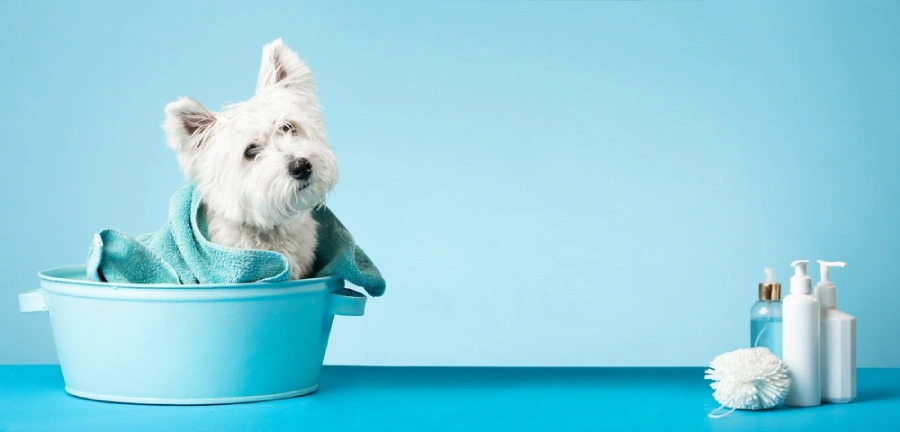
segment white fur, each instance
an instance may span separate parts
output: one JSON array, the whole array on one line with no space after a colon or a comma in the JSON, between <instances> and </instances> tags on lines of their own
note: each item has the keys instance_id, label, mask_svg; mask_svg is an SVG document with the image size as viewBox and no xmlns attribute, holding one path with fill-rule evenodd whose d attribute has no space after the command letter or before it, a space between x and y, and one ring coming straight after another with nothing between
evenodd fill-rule
<instances>
[{"instance_id":1,"label":"white fur","mask_svg":"<svg viewBox=\"0 0 900 432\"><path fill-rule=\"evenodd\" d=\"M170 147L174 149L186 178L194 184L201 196L208 223L210 242L237 248L273 250L282 254L290 261L294 280L308 276L314 261L317 224L310 214L313 207L324 204L326 194L332 190L338 179L336 159L328 147L324 125L315 92L316 86L309 68L279 38L264 47L255 95L250 100L224 107L219 113L211 112L200 103L188 98L181 98L167 105L164 127ZM288 165L293 159L306 158L313 168L307 182L290 176ZM249 144L257 144L258 152L252 160L244 155ZM295 131L286 133L281 128L289 123Z\"/></svg>"}]
</instances>

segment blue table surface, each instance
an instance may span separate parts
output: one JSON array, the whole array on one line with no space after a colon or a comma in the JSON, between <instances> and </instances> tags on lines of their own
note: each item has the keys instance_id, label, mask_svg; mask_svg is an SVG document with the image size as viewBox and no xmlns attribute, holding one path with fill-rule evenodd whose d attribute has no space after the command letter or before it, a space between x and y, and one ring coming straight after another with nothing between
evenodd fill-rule
<instances>
[{"instance_id":1,"label":"blue table surface","mask_svg":"<svg viewBox=\"0 0 900 432\"><path fill-rule=\"evenodd\" d=\"M95 402L68 395L63 389L63 380L59 366L36 366L0 366L0 432L37 431L258 431L281 430L392 431L489 430L532 431L602 430L775 431L787 430L900 431L900 369L859 369L858 374L858 396L854 403L803 408L781 408L761 412L738 411L722 419L708 419L707 414L718 406L701 368L473 368L405 367L324 367L318 393L284 400L243 404L208 406L153 406Z\"/></svg>"}]
</instances>

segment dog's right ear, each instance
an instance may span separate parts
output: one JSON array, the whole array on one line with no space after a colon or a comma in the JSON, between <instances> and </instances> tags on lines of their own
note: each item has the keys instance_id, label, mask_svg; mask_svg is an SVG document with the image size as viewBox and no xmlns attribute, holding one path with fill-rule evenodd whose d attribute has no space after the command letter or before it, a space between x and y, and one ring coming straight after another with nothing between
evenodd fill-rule
<instances>
[{"instance_id":1,"label":"dog's right ear","mask_svg":"<svg viewBox=\"0 0 900 432\"><path fill-rule=\"evenodd\" d=\"M180 150L199 147L216 121L215 115L199 102L193 99L183 97L165 106L165 121L163 126L167 136L169 146L176 150Z\"/></svg>"},{"instance_id":2,"label":"dog's right ear","mask_svg":"<svg viewBox=\"0 0 900 432\"><path fill-rule=\"evenodd\" d=\"M283 43L282 39L279 38L263 47L262 62L258 76L256 90L257 94L268 88L277 86L289 89L301 94L309 94L314 92L315 86L315 80L307 65L289 48Z\"/></svg>"}]
</instances>

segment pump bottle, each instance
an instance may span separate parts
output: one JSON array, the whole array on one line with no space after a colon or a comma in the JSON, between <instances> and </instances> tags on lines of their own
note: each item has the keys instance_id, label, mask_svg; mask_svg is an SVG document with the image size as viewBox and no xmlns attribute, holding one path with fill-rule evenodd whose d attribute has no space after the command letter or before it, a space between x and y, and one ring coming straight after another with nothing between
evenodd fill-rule
<instances>
[{"instance_id":1,"label":"pump bottle","mask_svg":"<svg viewBox=\"0 0 900 432\"><path fill-rule=\"evenodd\" d=\"M758 301L754 303L751 309L750 342L750 347L766 347L774 354L780 358L782 357L782 319L781 284L775 281L774 268L766 267L764 271L766 280L759 284Z\"/></svg>"},{"instance_id":2,"label":"pump bottle","mask_svg":"<svg viewBox=\"0 0 900 432\"><path fill-rule=\"evenodd\" d=\"M821 389L823 402L838 403L847 403L856 398L856 319L852 316L836 309L836 287L829 279L829 267L845 267L846 263L820 261L820 282L816 285L815 293L820 303L821 311L820 335L821 351Z\"/></svg>"},{"instance_id":3,"label":"pump bottle","mask_svg":"<svg viewBox=\"0 0 900 432\"><path fill-rule=\"evenodd\" d=\"M819 332L820 328L820 305L816 297L812 295L812 284L807 272L808 260L797 260L790 265L795 268L795 274L790 281L790 293L782 301L783 337L783 359L788 368L788 372L792 380L791 387L785 401L786 406L804 407L821 405Z\"/></svg>"}]
</instances>

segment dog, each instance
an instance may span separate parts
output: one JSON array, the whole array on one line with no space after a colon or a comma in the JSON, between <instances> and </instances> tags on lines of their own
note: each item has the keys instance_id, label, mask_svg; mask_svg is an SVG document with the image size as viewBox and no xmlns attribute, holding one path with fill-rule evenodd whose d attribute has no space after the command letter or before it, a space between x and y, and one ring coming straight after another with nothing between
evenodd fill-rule
<instances>
[{"instance_id":1,"label":"dog","mask_svg":"<svg viewBox=\"0 0 900 432\"><path fill-rule=\"evenodd\" d=\"M195 100L183 97L166 105L164 127L169 147L174 150L183 173L199 192L208 227L209 242L234 248L271 250L283 254L291 265L291 279L302 279L310 274L315 258L318 225L311 215L313 208L324 205L326 196L338 181L337 160L328 145L314 78L306 64L280 38L264 46L255 95L249 100L224 107L220 112L212 112Z\"/></svg>"}]
</instances>

